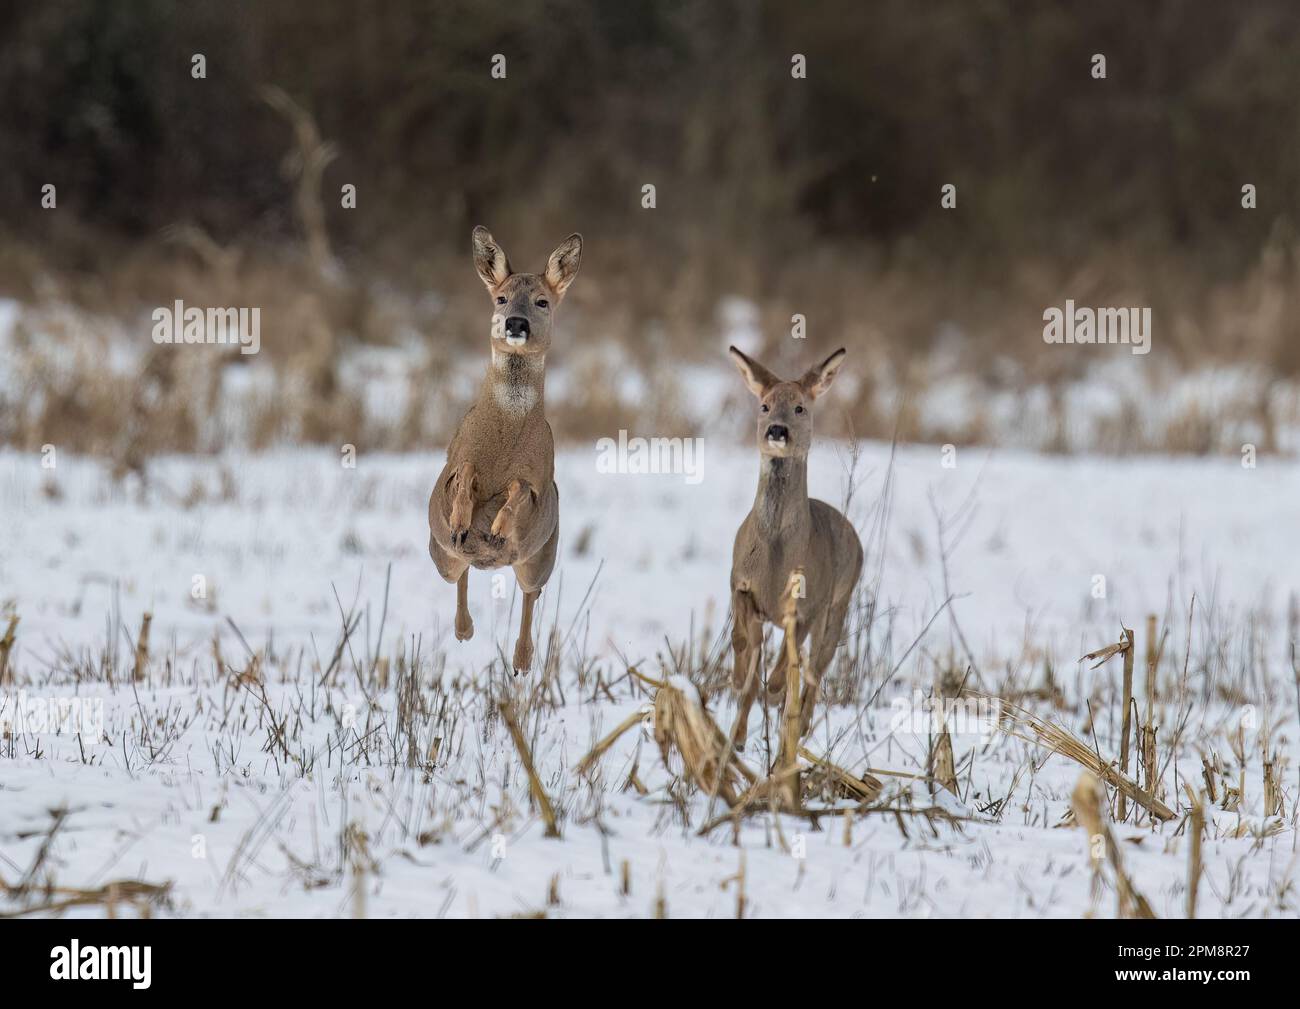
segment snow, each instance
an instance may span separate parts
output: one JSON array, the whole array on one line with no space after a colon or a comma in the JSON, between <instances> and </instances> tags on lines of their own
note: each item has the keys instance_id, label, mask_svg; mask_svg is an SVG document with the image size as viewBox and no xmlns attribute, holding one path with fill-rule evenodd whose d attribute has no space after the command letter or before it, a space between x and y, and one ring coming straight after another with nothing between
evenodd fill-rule
<instances>
[{"instance_id":1,"label":"snow","mask_svg":"<svg viewBox=\"0 0 1300 1009\"><path fill-rule=\"evenodd\" d=\"M551 916L650 916L661 894L669 916L733 916L742 861L749 916L1075 916L1115 912L1112 891L1094 900L1082 832L1060 827L1079 767L1007 737L955 736L963 797L932 798L923 783L891 777L887 787L970 820L957 825L916 815L865 815L854 822L848 846L838 814L820 824L761 814L702 838L708 796L693 792L679 808L646 717L603 756L590 783L572 769L595 742L650 700L624 663L655 679L677 674L688 644L696 661L724 628L732 536L752 501L758 465L754 453L706 438L703 476L598 474L594 446L560 451L561 557L535 618L542 658L553 630L563 645L557 684L524 724L542 784L561 811L562 839L545 838L509 735L491 710L502 693L522 704L542 678L506 675L520 602L511 573L470 573L474 640L459 644L451 633L455 588L440 580L427 554L426 499L441 456L360 454L350 470L328 449L157 460L148 486L112 483L102 462L59 452L55 470L42 469L39 453L0 452L0 606L21 616L9 703L18 695L102 699L106 743L86 750L69 734L16 735L0 756L0 875L12 883L34 860L55 807L70 810L46 865L61 885L95 885L125 877L174 881L174 913L261 916L496 916L545 910ZM1094 727L1103 753L1116 753L1117 659L1093 673L1077 657L1117 638L1121 622L1142 634L1151 612L1172 635L1161 681L1172 691L1181 669L1189 603L1194 594L1189 727L1174 765L1181 781L1200 785L1199 747L1233 762L1227 733L1246 722L1246 800L1240 813L1216 809L1206 846L1201 915L1295 915L1296 712L1286 640L1287 599L1298 590L1300 465L1265 455L1249 470L1236 457L1113 459L959 447L952 469L940 447L865 443L853 468L848 445L820 443L810 462L811 492L839 506L855 478L850 514L869 551L864 584L876 594L878 621L867 633L884 659L861 704L832 707L807 745L843 766L925 773L927 736L889 730L896 700L933 687L936 665L974 663L981 684L1040 686L1048 663L1070 705L1046 713L1083 737L1087 698L1101 704ZM1119 827L1127 869L1160 916L1183 914L1188 844L1178 823ZM407 768L396 669L419 650L421 695L431 709L415 718L419 766ZM1258 732L1273 723L1287 816L1270 828L1263 814ZM266 698L214 668L214 635L226 664L240 671L260 652ZM141 684L129 682L135 636L150 611L152 668ZM388 688L363 685L354 669L376 654L391 660ZM336 672L323 682L346 612L363 615ZM290 756L274 743L264 704L289 719ZM745 761L762 765L763 713L756 705ZM734 710L723 692L707 704L724 728ZM118 652L113 684L101 675L104 649ZM341 841L350 823L365 835L364 852ZM647 794L622 787L634 765ZM1163 708L1162 745L1167 748L1174 709ZM1241 700L1229 688L1244 683L1257 692ZM557 875L559 905L544 904Z\"/></svg>"}]
</instances>

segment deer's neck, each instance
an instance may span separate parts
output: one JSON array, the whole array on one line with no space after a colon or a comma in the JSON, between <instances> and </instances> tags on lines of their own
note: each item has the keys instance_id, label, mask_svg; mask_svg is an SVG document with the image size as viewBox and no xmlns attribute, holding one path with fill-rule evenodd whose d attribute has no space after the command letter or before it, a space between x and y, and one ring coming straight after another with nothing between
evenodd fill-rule
<instances>
[{"instance_id":1,"label":"deer's neck","mask_svg":"<svg viewBox=\"0 0 1300 1009\"><path fill-rule=\"evenodd\" d=\"M535 410L540 411L544 404L544 385L545 363L544 355L527 355L499 353L494 348L488 373L479 398L492 409L501 413L509 419L521 421Z\"/></svg>"},{"instance_id":2,"label":"deer's neck","mask_svg":"<svg viewBox=\"0 0 1300 1009\"><path fill-rule=\"evenodd\" d=\"M790 457L778 458L763 456L761 464L759 482L753 510L761 529L766 533L789 533L809 527L811 521L807 485L807 459Z\"/></svg>"}]
</instances>

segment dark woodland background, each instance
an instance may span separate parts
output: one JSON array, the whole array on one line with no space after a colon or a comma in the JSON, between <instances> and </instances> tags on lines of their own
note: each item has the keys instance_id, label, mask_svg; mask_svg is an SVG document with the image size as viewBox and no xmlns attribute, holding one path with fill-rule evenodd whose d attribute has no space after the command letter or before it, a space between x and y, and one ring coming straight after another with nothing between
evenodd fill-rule
<instances>
[{"instance_id":1,"label":"dark woodland background","mask_svg":"<svg viewBox=\"0 0 1300 1009\"><path fill-rule=\"evenodd\" d=\"M1296 295L1300 201L1300 10L1292 0L1040 3L987 0L928 2L545 0L351 3L338 0L198 3L49 1L0 4L0 293L32 305L55 301L125 323L179 296L201 303L264 305L264 351L286 368L308 346L310 387L323 399L338 393L337 359L345 346L391 344L412 328L445 349L481 345L485 301L467 261L469 228L488 223L521 268L537 268L560 237L580 229L588 252L571 300L588 339L618 340L632 360L713 358L721 297L752 299L775 362L799 357L784 341L792 311L807 314L811 341L849 343L908 382L910 364L951 331L970 370L995 384L994 358L1017 360L1022 381L1064 382L1088 362L1043 350L1041 311L1060 302L1154 306L1157 358L1183 366L1246 360L1282 380L1300 371ZM314 212L299 169L311 153L294 126L310 123L330 150ZM292 436L327 441L359 419L336 404L318 417L297 417ZM48 440L49 413L6 423L5 441ZM373 439L398 448L435 435L419 420ZM853 421L859 433L880 433L898 420L871 416L865 405ZM73 422L65 437L94 451L105 440ZM268 85L290 97L301 119L267 102ZM43 184L58 185L58 211L39 208ZM958 209L940 209L940 186L958 186ZM790 78L791 54L807 56L807 80ZM1106 54L1107 80L1090 77L1092 53ZM1241 186L1257 186L1259 209L1242 210ZM207 56L207 79L191 79L191 54ZM342 184L357 186L357 210L340 207ZM657 209L641 209L643 184L657 186ZM508 59L506 80L489 76L494 53ZM284 417L268 420L267 440L286 433ZM315 302L281 305L286 290ZM1206 437L1173 448L1207 449Z\"/></svg>"}]
</instances>

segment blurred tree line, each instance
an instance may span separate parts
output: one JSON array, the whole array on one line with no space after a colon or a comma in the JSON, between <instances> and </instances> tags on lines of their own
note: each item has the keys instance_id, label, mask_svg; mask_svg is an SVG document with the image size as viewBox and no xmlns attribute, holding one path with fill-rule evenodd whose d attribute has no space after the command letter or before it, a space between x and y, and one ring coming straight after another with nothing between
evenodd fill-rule
<instances>
[{"instance_id":1,"label":"blurred tree line","mask_svg":"<svg viewBox=\"0 0 1300 1009\"><path fill-rule=\"evenodd\" d=\"M273 241L293 233L292 187L280 167L292 145L283 123L258 97L259 86L277 84L310 111L340 154L325 176L329 227L340 253L418 283L419 256L442 247L462 252L474 222L542 244L575 229L604 238L621 263L679 271L721 260L737 272L736 285L761 291L791 258L870 243L889 257L971 258L991 263L1010 250L1068 257L1107 237L1193 250L1219 271L1245 266L1276 228L1290 228L1300 190L1300 10L1292 0L1229 4L1216 0L1102 0L1068 5L1017 0L765 0L384 0L226 0L192 3L163 0L20 0L0 4L0 228L40 237L40 186L56 183L60 205L83 225L129 239L146 238L174 221L192 221L221 241ZM940 209L940 186L956 184L960 214ZM1241 185L1258 186L1259 211L1241 212ZM357 210L343 210L336 195L345 182L357 186ZM641 209L641 186L657 185L657 210ZM807 57L807 79L791 78L791 56ZM191 78L191 56L206 56L207 79ZM1107 79L1091 76L1093 53L1107 57ZM490 76L492 56L508 60L505 80Z\"/></svg>"}]
</instances>

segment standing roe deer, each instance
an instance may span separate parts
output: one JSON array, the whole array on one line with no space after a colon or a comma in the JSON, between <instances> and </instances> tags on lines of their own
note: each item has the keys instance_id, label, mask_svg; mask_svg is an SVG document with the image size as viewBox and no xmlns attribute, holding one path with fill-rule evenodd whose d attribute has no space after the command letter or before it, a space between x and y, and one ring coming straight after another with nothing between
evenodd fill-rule
<instances>
[{"instance_id":1,"label":"standing roe deer","mask_svg":"<svg viewBox=\"0 0 1300 1009\"><path fill-rule=\"evenodd\" d=\"M807 495L807 460L813 429L813 401L827 391L847 352L839 349L796 381L783 381L733 346L729 353L759 405L757 435L761 466L756 499L735 538L731 577L734 659L733 686L739 695L736 746L745 744L749 711L758 692L764 622L780 625L783 604L793 570L803 569L803 583L796 588L796 649L812 633L808 681L802 695L800 735L807 733L821 678L836 649L863 561L863 551L854 527L838 510ZM768 685L769 700L785 690L787 649L783 646Z\"/></svg>"},{"instance_id":2,"label":"standing roe deer","mask_svg":"<svg viewBox=\"0 0 1300 1009\"><path fill-rule=\"evenodd\" d=\"M463 641L474 635L467 604L468 568L491 569L512 565L523 596L521 623L512 661L516 673L530 670L533 656L531 624L534 605L554 566L558 537L558 490L554 481L554 446L552 432L544 414L544 372L555 310L579 271L582 238L576 233L565 239L550 256L543 274L514 274L505 253L487 229L479 225L472 233L473 260L493 300L490 368L476 400L462 420L448 450L446 462L429 501L430 554L443 579L457 583L456 638Z\"/></svg>"}]
</instances>

